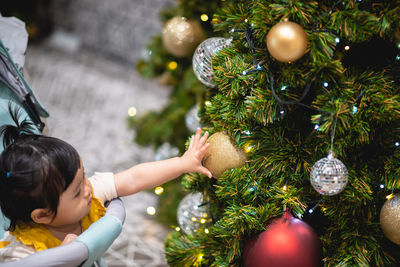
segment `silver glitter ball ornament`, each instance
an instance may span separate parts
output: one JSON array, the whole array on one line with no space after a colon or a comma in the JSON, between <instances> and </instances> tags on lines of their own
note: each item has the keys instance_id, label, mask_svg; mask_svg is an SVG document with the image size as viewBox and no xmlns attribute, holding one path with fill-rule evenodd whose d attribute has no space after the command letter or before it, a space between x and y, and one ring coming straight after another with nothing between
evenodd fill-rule
<instances>
[{"instance_id":1,"label":"silver glitter ball ornament","mask_svg":"<svg viewBox=\"0 0 400 267\"><path fill-rule=\"evenodd\" d=\"M311 170L310 179L312 185L316 191L323 195L331 196L338 194L343 191L348 181L348 172L346 166L339 160L333 157L332 152L326 157L321 159L315 163Z\"/></svg>"},{"instance_id":2,"label":"silver glitter ball ornament","mask_svg":"<svg viewBox=\"0 0 400 267\"><path fill-rule=\"evenodd\" d=\"M188 234L194 234L202 226L204 226L210 222L211 220L209 209L209 205L204 202L203 195L198 192L196 193L191 193L187 195L183 198L179 204L177 211L177 217L179 225L182 231Z\"/></svg>"},{"instance_id":3,"label":"silver glitter ball ornament","mask_svg":"<svg viewBox=\"0 0 400 267\"><path fill-rule=\"evenodd\" d=\"M198 129L196 128L201 128L200 119L198 116L199 108L196 104L195 106L190 109L186 115L185 119L185 123L187 127L190 131L194 132Z\"/></svg>"},{"instance_id":4,"label":"silver glitter ball ornament","mask_svg":"<svg viewBox=\"0 0 400 267\"><path fill-rule=\"evenodd\" d=\"M219 37L213 37L207 39L201 43L197 47L193 56L192 63L193 69L196 76L203 84L209 87L216 87L213 81L214 75L212 68L212 63L211 65L212 58L218 51L231 45L232 39L230 39Z\"/></svg>"}]
</instances>

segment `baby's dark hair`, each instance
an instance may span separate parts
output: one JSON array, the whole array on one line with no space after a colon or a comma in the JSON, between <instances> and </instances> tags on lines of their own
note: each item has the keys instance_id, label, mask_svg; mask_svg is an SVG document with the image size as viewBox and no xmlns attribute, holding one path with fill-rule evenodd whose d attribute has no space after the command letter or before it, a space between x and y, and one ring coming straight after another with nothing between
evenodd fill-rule
<instances>
[{"instance_id":1,"label":"baby's dark hair","mask_svg":"<svg viewBox=\"0 0 400 267\"><path fill-rule=\"evenodd\" d=\"M34 125L30 122L26 120L19 122L19 118L20 110L10 110L11 117L16 125L5 125L0 128L0 133L3 137L4 150L0 155L0 205L2 213L10 220L9 230L14 230L17 224L23 222L27 223L32 222L31 213L34 209L41 208L46 208L53 212L56 217L60 195L66 190L73 180L77 171L80 167L80 158L78 152L69 144L59 139L51 137L35 134Z\"/></svg>"}]
</instances>

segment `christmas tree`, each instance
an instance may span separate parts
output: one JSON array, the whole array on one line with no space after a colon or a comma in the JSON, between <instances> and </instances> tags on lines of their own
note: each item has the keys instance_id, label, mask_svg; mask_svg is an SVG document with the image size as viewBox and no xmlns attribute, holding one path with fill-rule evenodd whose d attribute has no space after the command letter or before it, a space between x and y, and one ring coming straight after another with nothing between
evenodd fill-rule
<instances>
[{"instance_id":1,"label":"christmas tree","mask_svg":"<svg viewBox=\"0 0 400 267\"><path fill-rule=\"evenodd\" d=\"M189 128L185 123L185 117L190 109L194 107L202 99L206 89L195 77L192 67L192 55L198 44L206 38L214 35L211 20L214 13L221 5L221 1L206 1L178 0L174 6L165 9L159 14L164 27L161 33L152 37L144 51L144 55L137 64L137 69L142 76L149 78L155 78L163 85L172 86L171 96L168 105L158 112L152 112L139 117L130 118L129 122L132 128L137 129L136 142L145 145L153 145L157 148L167 142L179 148L181 152L185 149L184 145L188 135L193 134L195 130Z\"/></svg>"},{"instance_id":2,"label":"christmas tree","mask_svg":"<svg viewBox=\"0 0 400 267\"><path fill-rule=\"evenodd\" d=\"M257 1L230 1L214 15L214 28L220 37L233 38L231 45L212 54L212 75L206 75L211 86L200 105L200 116L210 134L210 147L203 164L213 173L213 179L195 174L184 175L183 184L192 193L183 199L178 209L179 227L166 239L166 254L170 266L396 266L400 263L400 149L400 1L369 1L365 0L337 1L322 1L261 0ZM201 73L209 60L201 53L195 54L193 69Z\"/></svg>"},{"instance_id":3,"label":"christmas tree","mask_svg":"<svg viewBox=\"0 0 400 267\"><path fill-rule=\"evenodd\" d=\"M215 35L211 22L214 12L222 6L223 1L219 0L209 1L177 0L174 6L161 10L160 19L164 25L162 32L152 37L143 52L143 56L137 63L137 70L144 77L157 79L160 84L172 87L170 99L166 106L159 111L154 111L138 116L128 118L128 123L130 127L136 130L135 142L142 145L153 145L156 150L156 159L164 159L184 152L187 137L194 133L196 129L200 124L197 114L197 103L202 101L207 91L203 84L196 78L192 68L192 59L193 53L198 44L206 38ZM157 220L170 226L176 224L176 209L180 201L185 194L179 180L174 180L155 190L156 194L159 194L159 208L157 212ZM178 153L174 154L170 151L178 149Z\"/></svg>"}]
</instances>

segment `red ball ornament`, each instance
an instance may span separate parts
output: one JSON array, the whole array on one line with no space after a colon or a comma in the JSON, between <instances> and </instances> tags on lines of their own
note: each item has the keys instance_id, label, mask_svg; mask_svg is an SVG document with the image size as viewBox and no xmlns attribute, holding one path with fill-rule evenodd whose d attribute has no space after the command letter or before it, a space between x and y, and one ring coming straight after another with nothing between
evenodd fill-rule
<instances>
[{"instance_id":1,"label":"red ball ornament","mask_svg":"<svg viewBox=\"0 0 400 267\"><path fill-rule=\"evenodd\" d=\"M274 220L269 224L268 229L257 236L247 241L244 251L243 259L245 267L314 267L321 266L321 259L322 253L321 244L318 236L310 226L304 222L292 216L291 212L287 209L282 217Z\"/></svg>"}]
</instances>

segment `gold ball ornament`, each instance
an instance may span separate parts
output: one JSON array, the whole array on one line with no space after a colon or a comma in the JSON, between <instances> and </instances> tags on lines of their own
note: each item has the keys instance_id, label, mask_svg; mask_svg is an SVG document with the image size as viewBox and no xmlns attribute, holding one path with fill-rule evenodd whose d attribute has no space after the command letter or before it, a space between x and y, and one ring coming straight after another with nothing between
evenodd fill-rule
<instances>
[{"instance_id":1,"label":"gold ball ornament","mask_svg":"<svg viewBox=\"0 0 400 267\"><path fill-rule=\"evenodd\" d=\"M162 32L162 41L164 46L168 52L175 56L180 58L185 57L191 55L199 43L204 40L205 37L202 28L198 22L193 20L189 20L183 17L174 17L166 22L165 26Z\"/></svg>"},{"instance_id":2,"label":"gold ball ornament","mask_svg":"<svg viewBox=\"0 0 400 267\"><path fill-rule=\"evenodd\" d=\"M217 132L209 137L207 141L210 144L203 159L203 164L212 174L214 178L219 178L225 171L230 169L235 168L242 166L246 162L247 158L245 152L238 148L237 145L232 138L228 136L225 132Z\"/></svg>"},{"instance_id":3,"label":"gold ball ornament","mask_svg":"<svg viewBox=\"0 0 400 267\"><path fill-rule=\"evenodd\" d=\"M400 245L400 194L396 194L391 198L386 201L383 206L380 213L380 221L381 227L386 237L393 242L398 245Z\"/></svg>"},{"instance_id":4,"label":"gold ball ornament","mask_svg":"<svg viewBox=\"0 0 400 267\"><path fill-rule=\"evenodd\" d=\"M283 21L273 26L268 33L266 39L267 48L272 57L282 62L292 62L298 59L303 56L307 48L307 35L303 28L298 24L293 22L287 21Z\"/></svg>"}]
</instances>

